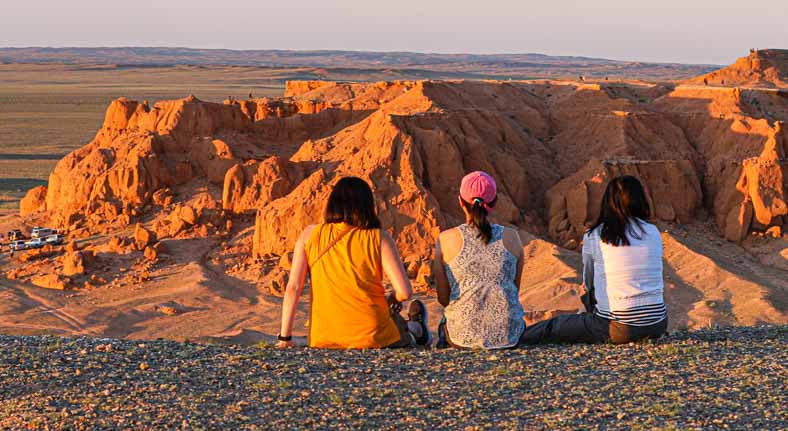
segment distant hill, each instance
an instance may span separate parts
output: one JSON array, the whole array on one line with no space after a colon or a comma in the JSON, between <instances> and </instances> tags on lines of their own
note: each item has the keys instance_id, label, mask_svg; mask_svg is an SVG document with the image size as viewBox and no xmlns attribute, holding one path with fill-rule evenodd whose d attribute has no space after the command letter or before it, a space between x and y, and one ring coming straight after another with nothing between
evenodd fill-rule
<instances>
[{"instance_id":1,"label":"distant hill","mask_svg":"<svg viewBox=\"0 0 788 431\"><path fill-rule=\"evenodd\" d=\"M379 70L394 69L405 71L422 71L426 70L461 76L465 74L500 79L518 79L542 77L577 77L581 75L600 78L607 77L620 77L657 80L680 80L707 73L719 67L714 65L692 65L673 63L652 63L621 61L585 57L551 56L533 53L480 55L474 54L437 54L406 52L316 51L198 49L161 47L73 48L53 48L32 47L28 48L0 48L0 63L26 63L107 64L131 66L215 65L269 67L298 67L359 68Z\"/></svg>"},{"instance_id":2,"label":"distant hill","mask_svg":"<svg viewBox=\"0 0 788 431\"><path fill-rule=\"evenodd\" d=\"M769 49L765 50L752 50L748 56L738 59L734 64L712 72L689 80L690 83L700 84L705 83L711 85L729 85L760 87L788 87L788 50L780 49Z\"/></svg>"}]
</instances>

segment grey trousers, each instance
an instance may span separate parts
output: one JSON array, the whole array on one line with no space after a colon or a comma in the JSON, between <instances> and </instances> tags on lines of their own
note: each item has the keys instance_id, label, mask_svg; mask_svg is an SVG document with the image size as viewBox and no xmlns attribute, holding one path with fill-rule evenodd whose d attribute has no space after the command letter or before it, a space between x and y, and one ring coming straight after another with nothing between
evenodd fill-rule
<instances>
[{"instance_id":1,"label":"grey trousers","mask_svg":"<svg viewBox=\"0 0 788 431\"><path fill-rule=\"evenodd\" d=\"M647 326L632 326L609 320L592 313L585 312L580 314L562 315L537 323L526 328L520 340L520 345L547 343L594 343L611 342L615 344L627 343L647 338L658 338L666 332L667 326L667 318L655 324Z\"/></svg>"}]
</instances>

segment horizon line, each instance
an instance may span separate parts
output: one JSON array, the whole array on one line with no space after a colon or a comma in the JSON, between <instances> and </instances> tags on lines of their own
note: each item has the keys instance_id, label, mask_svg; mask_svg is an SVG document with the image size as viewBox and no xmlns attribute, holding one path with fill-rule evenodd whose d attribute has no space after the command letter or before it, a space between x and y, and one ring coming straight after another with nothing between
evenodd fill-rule
<instances>
[{"instance_id":1,"label":"horizon line","mask_svg":"<svg viewBox=\"0 0 788 431\"><path fill-rule=\"evenodd\" d=\"M476 56L485 57L527 55L531 55L558 58L571 58L613 62L697 66L723 66L727 64L709 63L686 63L678 61L663 61L620 59L601 57L591 57L583 55L549 54L538 52L510 52L488 53L462 52L434 52L399 50L368 50L334 49L321 48L317 49L292 49L274 48L252 49L230 48L210 48L183 46L151 45L130 45L60 46L32 45L28 46L0 46L0 50L48 49L57 50L81 49L177 49L199 51L261 52L324 53L354 53L377 54L412 54L430 56ZM764 48L758 50L767 50L779 48Z\"/></svg>"}]
</instances>

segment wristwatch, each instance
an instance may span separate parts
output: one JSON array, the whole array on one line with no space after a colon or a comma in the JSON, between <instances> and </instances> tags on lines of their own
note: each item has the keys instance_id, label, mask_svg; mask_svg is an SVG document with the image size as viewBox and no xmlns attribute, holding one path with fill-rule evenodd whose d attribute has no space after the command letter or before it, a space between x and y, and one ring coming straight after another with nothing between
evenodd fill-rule
<instances>
[{"instance_id":1,"label":"wristwatch","mask_svg":"<svg viewBox=\"0 0 788 431\"><path fill-rule=\"evenodd\" d=\"M282 341L287 342L292 340L292 336L282 336L280 333L277 337L278 341Z\"/></svg>"}]
</instances>

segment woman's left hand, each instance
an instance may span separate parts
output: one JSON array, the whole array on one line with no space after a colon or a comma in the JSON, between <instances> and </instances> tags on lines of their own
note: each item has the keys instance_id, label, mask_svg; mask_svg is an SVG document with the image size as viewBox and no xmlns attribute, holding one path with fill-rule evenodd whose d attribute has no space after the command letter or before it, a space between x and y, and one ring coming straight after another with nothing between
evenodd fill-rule
<instances>
[{"instance_id":1,"label":"woman's left hand","mask_svg":"<svg viewBox=\"0 0 788 431\"><path fill-rule=\"evenodd\" d=\"M402 310L403 307L401 302L396 299L396 294L395 292L391 292L387 297L387 301L389 306L393 312L398 313Z\"/></svg>"}]
</instances>

